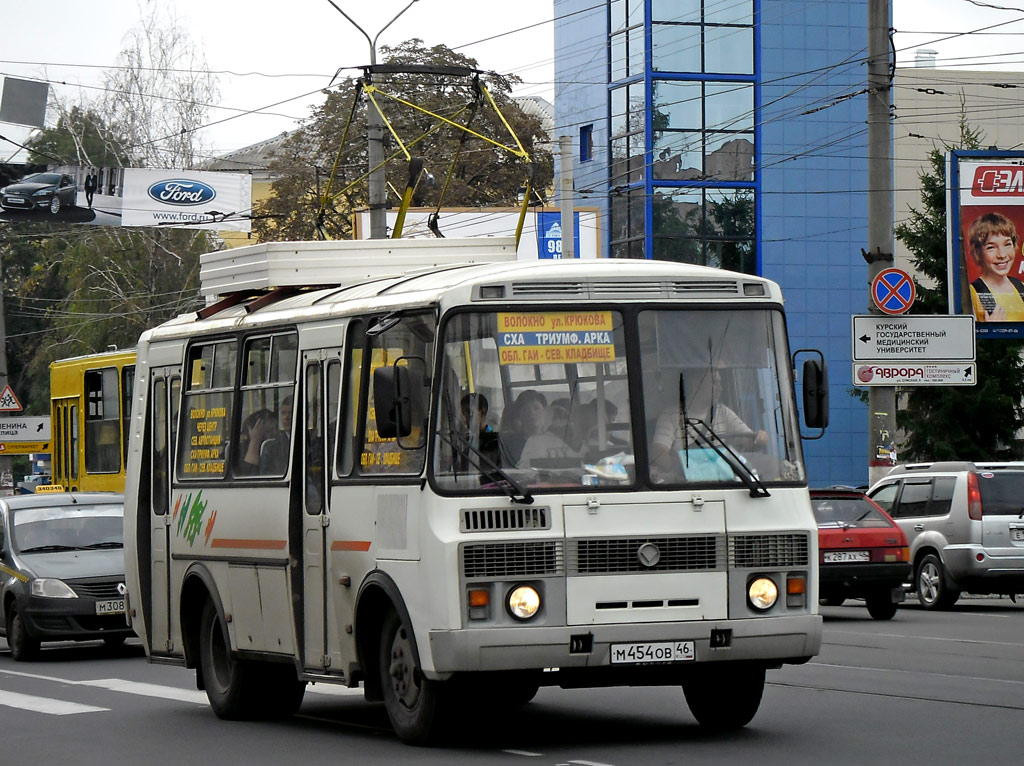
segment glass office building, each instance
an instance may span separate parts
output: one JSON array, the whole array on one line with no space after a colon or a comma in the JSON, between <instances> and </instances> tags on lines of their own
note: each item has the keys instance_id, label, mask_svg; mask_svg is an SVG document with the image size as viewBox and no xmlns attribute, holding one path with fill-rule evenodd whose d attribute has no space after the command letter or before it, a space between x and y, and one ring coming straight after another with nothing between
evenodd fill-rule
<instances>
[{"instance_id":1,"label":"glass office building","mask_svg":"<svg viewBox=\"0 0 1024 766\"><path fill-rule=\"evenodd\" d=\"M615 258L653 258L703 264L766 276L780 283L786 297L791 348L818 348L825 354L830 370L831 424L823 439L804 442L812 484L867 483L868 418L865 403L853 394L850 315L867 313L868 271L860 252L867 239L866 80L867 0L559 0L555 0L555 136L572 136L575 147L574 180L578 202L602 209L602 254Z\"/></svg>"}]
</instances>

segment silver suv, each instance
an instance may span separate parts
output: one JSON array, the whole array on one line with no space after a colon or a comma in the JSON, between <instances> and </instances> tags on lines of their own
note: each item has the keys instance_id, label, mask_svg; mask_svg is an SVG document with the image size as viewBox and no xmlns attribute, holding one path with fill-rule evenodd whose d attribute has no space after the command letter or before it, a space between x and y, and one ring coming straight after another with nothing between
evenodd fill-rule
<instances>
[{"instance_id":1,"label":"silver suv","mask_svg":"<svg viewBox=\"0 0 1024 766\"><path fill-rule=\"evenodd\" d=\"M979 463L965 462L910 463L893 468L888 475L871 487L867 494L891 515L907 536L913 565L914 586L925 609L948 608L956 602L962 590L977 594L1014 594L1024 592L1024 462Z\"/></svg>"}]
</instances>

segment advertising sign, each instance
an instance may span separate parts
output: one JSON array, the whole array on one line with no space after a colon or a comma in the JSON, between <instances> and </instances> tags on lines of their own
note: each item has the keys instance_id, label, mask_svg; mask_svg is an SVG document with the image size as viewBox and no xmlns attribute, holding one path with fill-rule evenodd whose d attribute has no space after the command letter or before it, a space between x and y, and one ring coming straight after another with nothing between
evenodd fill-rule
<instances>
[{"instance_id":1,"label":"advertising sign","mask_svg":"<svg viewBox=\"0 0 1024 766\"><path fill-rule=\"evenodd\" d=\"M909 386L976 385L976 365L972 363L902 363L872 362L853 365L853 385L858 386Z\"/></svg>"},{"instance_id":2,"label":"advertising sign","mask_svg":"<svg viewBox=\"0 0 1024 766\"><path fill-rule=\"evenodd\" d=\"M13 223L78 224L105 226L202 228L211 230L249 232L251 228L251 176L243 173L77 166L5 165L0 168L0 220Z\"/></svg>"},{"instance_id":3,"label":"advertising sign","mask_svg":"<svg viewBox=\"0 0 1024 766\"><path fill-rule=\"evenodd\" d=\"M124 189L122 215L122 226L167 226L248 232L251 228L251 176L246 174L160 169L126 169L124 173Z\"/></svg>"},{"instance_id":4,"label":"advertising sign","mask_svg":"<svg viewBox=\"0 0 1024 766\"><path fill-rule=\"evenodd\" d=\"M950 309L952 313L973 314L977 321L978 337L1016 337L1024 333L1024 256L1021 249L1024 232L1024 152L992 151L953 151L947 157L948 262Z\"/></svg>"}]
</instances>

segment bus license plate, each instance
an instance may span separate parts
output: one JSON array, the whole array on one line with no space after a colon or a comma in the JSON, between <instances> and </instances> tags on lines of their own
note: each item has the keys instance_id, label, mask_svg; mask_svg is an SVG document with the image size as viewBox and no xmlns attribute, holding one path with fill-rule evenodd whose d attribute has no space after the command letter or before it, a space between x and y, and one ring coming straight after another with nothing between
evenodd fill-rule
<instances>
[{"instance_id":1,"label":"bus license plate","mask_svg":"<svg viewBox=\"0 0 1024 766\"><path fill-rule=\"evenodd\" d=\"M126 612L126 600L122 598L99 601L95 602L95 612L97 615L116 614L122 614Z\"/></svg>"},{"instance_id":2,"label":"bus license plate","mask_svg":"<svg viewBox=\"0 0 1024 766\"><path fill-rule=\"evenodd\" d=\"M827 551L823 553L823 563L861 562L867 562L871 559L868 551Z\"/></svg>"},{"instance_id":3,"label":"bus license plate","mask_svg":"<svg viewBox=\"0 0 1024 766\"><path fill-rule=\"evenodd\" d=\"M694 641L670 641L668 642L651 642L616 644L612 644L610 648L610 658L611 664L632 664L678 662L691 661L695 659Z\"/></svg>"}]
</instances>

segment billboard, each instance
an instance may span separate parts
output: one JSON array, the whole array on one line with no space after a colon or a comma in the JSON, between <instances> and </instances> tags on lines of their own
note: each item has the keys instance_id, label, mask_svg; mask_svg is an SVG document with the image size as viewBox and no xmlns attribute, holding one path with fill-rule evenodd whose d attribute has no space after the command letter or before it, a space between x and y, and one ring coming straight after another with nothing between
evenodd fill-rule
<instances>
[{"instance_id":1,"label":"billboard","mask_svg":"<svg viewBox=\"0 0 1024 766\"><path fill-rule=\"evenodd\" d=\"M66 166L48 168L6 166L2 174L5 179L0 190L0 221L16 223L53 223L132 227L171 227L246 232L251 231L251 178L249 174L186 170Z\"/></svg>"},{"instance_id":2,"label":"billboard","mask_svg":"<svg viewBox=\"0 0 1024 766\"><path fill-rule=\"evenodd\" d=\"M1024 254L1021 249L1024 238L1024 152L990 150L986 151L952 151L947 156L947 250L950 313L975 315L977 336L1017 338L1024 336Z\"/></svg>"}]
</instances>

